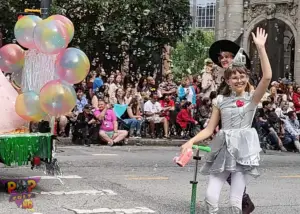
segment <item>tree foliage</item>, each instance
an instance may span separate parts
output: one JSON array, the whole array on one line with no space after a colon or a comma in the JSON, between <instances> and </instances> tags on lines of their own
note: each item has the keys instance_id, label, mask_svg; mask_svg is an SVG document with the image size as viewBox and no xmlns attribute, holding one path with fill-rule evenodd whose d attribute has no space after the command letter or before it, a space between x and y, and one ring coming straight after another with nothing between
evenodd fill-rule
<instances>
[{"instance_id":1,"label":"tree foliage","mask_svg":"<svg viewBox=\"0 0 300 214\"><path fill-rule=\"evenodd\" d=\"M189 0L71 0L52 0L52 14L61 14L67 16L74 23L75 29L75 36L70 46L78 47L84 51L89 57L95 67L101 64L106 64L108 68L117 68L121 65L125 55L131 55L131 68L141 72L143 69L154 70L158 68L161 60L161 49L166 44L175 45L189 29L190 21ZM0 5L0 26L3 37L3 43L7 44L12 42L14 38L14 26L17 20L17 13L22 12L27 8L40 8L40 0L5 0ZM126 44L126 49L122 45Z\"/></svg>"},{"instance_id":2,"label":"tree foliage","mask_svg":"<svg viewBox=\"0 0 300 214\"><path fill-rule=\"evenodd\" d=\"M25 0L2 0L0 6L0 12L1 10L0 17L0 29L3 36L3 44L7 44L12 43L15 37L14 36L14 27L17 21L17 13L22 12L24 12L24 9L33 9L40 8L40 0L29 0L31 1Z\"/></svg>"},{"instance_id":3,"label":"tree foliage","mask_svg":"<svg viewBox=\"0 0 300 214\"><path fill-rule=\"evenodd\" d=\"M75 28L75 36L71 45L80 47L84 51L85 51L92 61L96 65L105 63L112 67L119 66L123 59L124 55L128 54L135 55L132 58L135 64L131 69L140 70L142 65L147 65L153 69L153 63L149 63L156 53L156 55L161 52L161 48L166 44L175 44L186 33L189 28L190 23L189 4L189 0L75 0L71 1L67 0L54 0L53 9L55 13L62 14L68 17L73 21ZM124 43L128 45L128 50L121 45Z\"/></svg>"},{"instance_id":4,"label":"tree foliage","mask_svg":"<svg viewBox=\"0 0 300 214\"><path fill-rule=\"evenodd\" d=\"M180 78L188 74L199 74L203 68L205 59L208 58L208 49L214 41L214 32L210 31L193 30L193 31L186 35L182 40L177 43L176 47L172 50L171 55L173 66L173 70L175 77Z\"/></svg>"}]
</instances>

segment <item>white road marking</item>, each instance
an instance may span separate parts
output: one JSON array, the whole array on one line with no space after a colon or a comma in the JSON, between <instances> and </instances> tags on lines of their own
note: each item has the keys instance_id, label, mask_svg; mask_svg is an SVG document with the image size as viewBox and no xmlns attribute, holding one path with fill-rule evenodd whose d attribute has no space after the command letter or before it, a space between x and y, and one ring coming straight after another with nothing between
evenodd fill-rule
<instances>
[{"instance_id":1,"label":"white road marking","mask_svg":"<svg viewBox=\"0 0 300 214\"><path fill-rule=\"evenodd\" d=\"M45 192L32 192L36 194L47 195L76 195L80 194L93 195L106 195L110 196L117 195L114 191L105 189L106 190L87 190L73 191L67 192L61 191Z\"/></svg>"},{"instance_id":2,"label":"white road marking","mask_svg":"<svg viewBox=\"0 0 300 214\"><path fill-rule=\"evenodd\" d=\"M87 214L104 213L113 213L120 212L126 214L143 213L154 213L156 212L148 208L144 207L135 207L137 208L125 209L115 209L105 208L101 208L90 210L70 209L72 210L78 214Z\"/></svg>"},{"instance_id":3,"label":"white road marking","mask_svg":"<svg viewBox=\"0 0 300 214\"><path fill-rule=\"evenodd\" d=\"M81 179L83 178L77 175L67 175L65 176L56 176L58 177L52 176L41 176L40 175L41 179L45 180L49 179L47 180L52 179L59 179L57 178L62 179ZM37 175L36 177L38 177Z\"/></svg>"},{"instance_id":4,"label":"white road marking","mask_svg":"<svg viewBox=\"0 0 300 214\"><path fill-rule=\"evenodd\" d=\"M52 176L30 176L26 177L22 176L18 177L19 176L5 177L0 177L0 179L6 180L11 179L32 179L36 178L34 179L41 178L43 180L48 180L65 179L81 179L83 178L77 175L67 175L65 176L56 176L58 177Z\"/></svg>"},{"instance_id":5,"label":"white road marking","mask_svg":"<svg viewBox=\"0 0 300 214\"><path fill-rule=\"evenodd\" d=\"M118 154L91 154L94 156L118 156Z\"/></svg>"}]
</instances>

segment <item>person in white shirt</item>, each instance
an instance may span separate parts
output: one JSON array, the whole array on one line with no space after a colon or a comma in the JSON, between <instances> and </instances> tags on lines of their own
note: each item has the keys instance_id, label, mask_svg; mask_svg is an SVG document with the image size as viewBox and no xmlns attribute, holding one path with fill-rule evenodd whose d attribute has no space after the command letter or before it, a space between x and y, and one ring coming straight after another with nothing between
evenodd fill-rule
<instances>
[{"instance_id":1,"label":"person in white shirt","mask_svg":"<svg viewBox=\"0 0 300 214\"><path fill-rule=\"evenodd\" d=\"M146 120L149 121L150 125L151 137L154 138L155 124L160 123L162 123L164 128L164 138L169 138L168 132L169 132L168 122L165 117L161 116L163 109L158 101L158 96L156 93L152 93L150 96L150 100L147 101L144 105L144 111L146 116Z\"/></svg>"}]
</instances>

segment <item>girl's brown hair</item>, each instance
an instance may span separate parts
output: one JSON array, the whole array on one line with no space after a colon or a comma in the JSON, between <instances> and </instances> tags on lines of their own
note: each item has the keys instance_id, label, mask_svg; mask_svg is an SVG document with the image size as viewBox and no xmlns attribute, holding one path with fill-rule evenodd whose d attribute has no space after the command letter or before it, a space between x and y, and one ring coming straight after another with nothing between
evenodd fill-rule
<instances>
[{"instance_id":1,"label":"girl's brown hair","mask_svg":"<svg viewBox=\"0 0 300 214\"><path fill-rule=\"evenodd\" d=\"M224 74L224 78L225 80L229 80L230 77L234 74L238 73L243 74L247 74L245 75L249 76L249 71L245 66L239 67L241 66L234 66L231 68L229 68L225 70ZM228 84L226 82L226 85L223 90L222 93L223 96L230 96L231 92L231 90ZM247 85L245 89L246 92L250 92L251 88L251 86L249 82L247 82Z\"/></svg>"}]
</instances>

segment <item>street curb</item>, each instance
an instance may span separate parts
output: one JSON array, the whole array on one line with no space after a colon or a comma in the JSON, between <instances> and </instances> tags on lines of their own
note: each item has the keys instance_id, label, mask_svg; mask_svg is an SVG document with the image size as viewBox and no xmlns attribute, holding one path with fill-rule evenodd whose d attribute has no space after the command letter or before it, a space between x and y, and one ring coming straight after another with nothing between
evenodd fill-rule
<instances>
[{"instance_id":1,"label":"street curb","mask_svg":"<svg viewBox=\"0 0 300 214\"><path fill-rule=\"evenodd\" d=\"M173 146L178 147L185 143L188 140L174 139L157 139L143 138L141 139L129 139L127 144L123 146L129 145L130 146ZM58 146L78 146L78 144L73 144L70 138L60 138L59 136L58 140L60 140L55 144ZM104 143L103 145L105 145Z\"/></svg>"}]
</instances>

